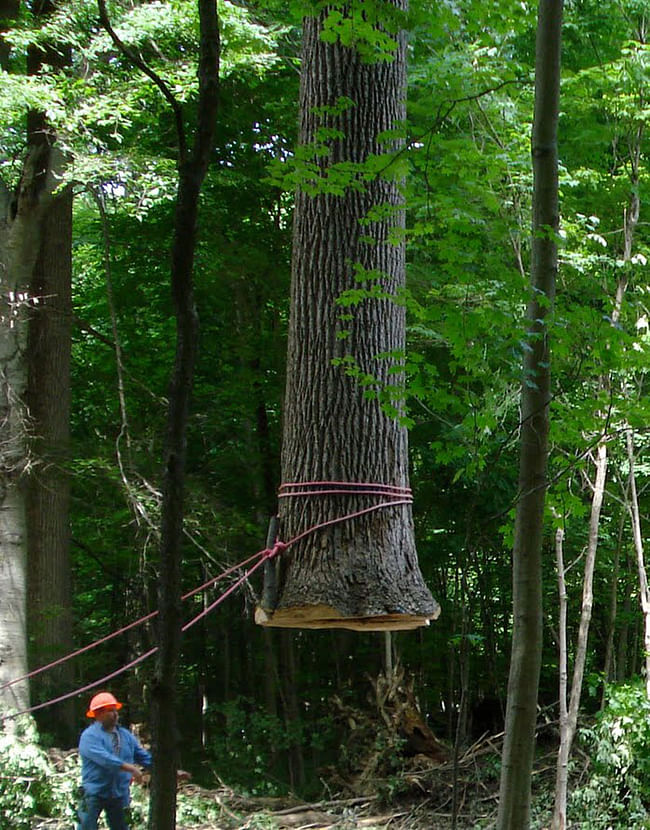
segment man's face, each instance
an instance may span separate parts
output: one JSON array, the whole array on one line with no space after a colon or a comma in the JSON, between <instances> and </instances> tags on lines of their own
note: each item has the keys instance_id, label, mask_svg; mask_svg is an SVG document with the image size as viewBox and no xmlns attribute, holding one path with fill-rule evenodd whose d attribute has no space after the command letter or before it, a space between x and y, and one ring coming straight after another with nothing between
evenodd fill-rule
<instances>
[{"instance_id":1,"label":"man's face","mask_svg":"<svg viewBox=\"0 0 650 830\"><path fill-rule=\"evenodd\" d=\"M114 728L118 720L118 712L116 706L107 706L94 710L95 720L101 723L102 727L106 730L110 730Z\"/></svg>"}]
</instances>

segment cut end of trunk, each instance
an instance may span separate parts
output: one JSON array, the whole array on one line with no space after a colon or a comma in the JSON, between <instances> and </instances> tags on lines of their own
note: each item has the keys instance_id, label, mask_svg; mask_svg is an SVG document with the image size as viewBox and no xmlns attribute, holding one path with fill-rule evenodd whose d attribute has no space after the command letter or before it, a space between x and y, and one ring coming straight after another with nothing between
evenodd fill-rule
<instances>
[{"instance_id":1,"label":"cut end of trunk","mask_svg":"<svg viewBox=\"0 0 650 830\"><path fill-rule=\"evenodd\" d=\"M390 631L409 630L428 625L439 616L440 608L436 605L435 611L431 615L393 614L360 617L346 617L332 607L322 604L316 605L305 605L279 609L274 612L266 610L258 606L255 613L255 622L259 625L270 627L309 629L346 629L360 631Z\"/></svg>"}]
</instances>

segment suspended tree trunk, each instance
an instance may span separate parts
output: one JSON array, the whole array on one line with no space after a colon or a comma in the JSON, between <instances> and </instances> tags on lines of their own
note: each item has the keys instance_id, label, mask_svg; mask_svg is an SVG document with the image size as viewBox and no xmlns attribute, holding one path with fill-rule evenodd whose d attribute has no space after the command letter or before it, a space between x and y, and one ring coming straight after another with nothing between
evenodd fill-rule
<instances>
[{"instance_id":1,"label":"suspended tree trunk","mask_svg":"<svg viewBox=\"0 0 650 830\"><path fill-rule=\"evenodd\" d=\"M559 226L557 131L559 106L562 0L539 0L535 86L535 108L532 141L532 153L534 177L531 276L531 296L526 314L529 322L528 346L525 352L521 408L520 463L513 552L513 615L514 619L497 826L502 830L525 830L530 821L531 777L535 740L536 709L542 644L542 582L541 551L547 471L550 385L550 346L546 318L554 301L557 266L556 236Z\"/></svg>"},{"instance_id":2,"label":"suspended tree trunk","mask_svg":"<svg viewBox=\"0 0 650 830\"><path fill-rule=\"evenodd\" d=\"M70 422L71 293L72 271L72 188L66 185L55 194L43 218L40 249L33 269L30 291L33 301L29 319L27 401L33 434L32 449L34 463L27 484L28 569L28 627L30 644L29 663L35 668L72 649L72 637L69 510L70 488L66 465L68 454ZM67 50L48 44L28 49L28 72L35 75L46 67L62 67L67 61ZM41 698L53 697L71 687L72 667L69 662L39 677L35 689ZM74 701L70 700L62 704L55 724L48 723L62 746L76 741ZM54 143L56 138L43 112L30 112L28 118L28 144L33 147ZM54 9L53 1L45 0L33 10L37 18L45 22Z\"/></svg>"},{"instance_id":3,"label":"suspended tree trunk","mask_svg":"<svg viewBox=\"0 0 650 830\"><path fill-rule=\"evenodd\" d=\"M364 182L362 166L371 155L396 149L395 141L382 141L380 133L398 127L405 117L405 37L399 33L393 61L365 62L356 50L320 39L327 12L304 20L300 104L299 140L304 152L326 132L327 156L312 155L314 180L304 182L295 199L291 300L281 478L286 483L323 482L367 482L408 488L407 430L381 405L391 397L387 389L400 383L405 336L405 309L392 299L404 286L403 201L398 184L385 175ZM398 504L311 532L281 556L278 600L276 606L258 610L258 623L289 627L411 628L435 618L440 610L423 581L417 561L410 504ZM282 498L280 508L280 534L288 541L316 525L380 503L383 499L371 495L316 495ZM345 292L368 291L348 316L337 302ZM393 12L405 11L405 2L394 2ZM352 170L352 179L336 182ZM394 395L391 406L400 409Z\"/></svg>"}]
</instances>

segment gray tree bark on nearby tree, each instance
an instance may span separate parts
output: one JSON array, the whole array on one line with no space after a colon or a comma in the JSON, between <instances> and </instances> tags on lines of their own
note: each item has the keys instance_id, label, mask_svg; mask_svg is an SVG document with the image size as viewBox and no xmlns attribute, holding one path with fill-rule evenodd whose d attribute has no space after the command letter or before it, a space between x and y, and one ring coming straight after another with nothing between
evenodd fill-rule
<instances>
[{"instance_id":1,"label":"gray tree bark on nearby tree","mask_svg":"<svg viewBox=\"0 0 650 830\"><path fill-rule=\"evenodd\" d=\"M34 281L38 281L39 263L45 239L53 239L54 228L48 232L48 223L54 222L55 204L62 204L57 195L63 169L63 160L53 137L47 133L39 116L32 114L28 126L29 139L18 187L12 188L0 180L0 273L2 301L0 335L0 415L2 427L2 440L0 444L0 614L0 681L4 683L26 674L27 620L27 521L26 498L29 476L34 473L37 459L31 452L30 440L36 433L38 425L30 416L26 403L28 380L28 325L41 298L34 295ZM29 703L28 682L21 682L8 687L1 693L2 702L24 709ZM17 15L19 3L5 0L0 5L0 19L10 25ZM67 568L54 587L64 583L69 574ZM65 267L68 284L65 290L69 298L69 268ZM3 47L0 58L5 61L9 52ZM67 422L67 411L63 402L62 418ZM49 624L55 628L58 622L54 618ZM69 593L63 597L63 604L68 602ZM48 260L48 268L54 269L54 264ZM53 586L49 583L48 590L51 596Z\"/></svg>"},{"instance_id":2,"label":"gray tree bark on nearby tree","mask_svg":"<svg viewBox=\"0 0 650 830\"><path fill-rule=\"evenodd\" d=\"M534 175L531 258L531 291L527 312L528 334L524 360L521 401L520 463L513 549L513 631L497 826L502 830L524 830L530 823L531 778L535 739L537 697L542 649L542 578L541 557L547 475L550 386L550 345L547 321L553 305L558 261L556 238L559 226L558 165L557 139L560 90L562 0L539 0L536 51L535 102L531 149Z\"/></svg>"},{"instance_id":3,"label":"gray tree bark on nearby tree","mask_svg":"<svg viewBox=\"0 0 650 830\"><path fill-rule=\"evenodd\" d=\"M404 32L398 32L391 60L367 60L356 47L323 41L322 34L328 11L304 19L300 100L299 145L311 155L313 178L300 184L295 201L291 299L282 459L282 482L371 482L407 488L409 483L407 432L396 416L400 408L399 394L387 391L400 385L405 337L405 309L393 299L404 286L405 266L403 197L389 161L384 175L365 176L361 166L371 157L397 149L398 142L381 134L400 127L405 117L406 73ZM417 560L410 504L399 504L312 532L280 557L277 601L270 608L258 608L258 623L288 627L408 628L428 623L440 611L423 580ZM281 500L279 519L281 538L288 541L315 525L377 504L378 496L346 494L287 497ZM352 309L337 304L343 293L357 289L367 292ZM394 16L407 11L405 2L386 4ZM308 148L320 143L321 150L312 154Z\"/></svg>"}]
</instances>

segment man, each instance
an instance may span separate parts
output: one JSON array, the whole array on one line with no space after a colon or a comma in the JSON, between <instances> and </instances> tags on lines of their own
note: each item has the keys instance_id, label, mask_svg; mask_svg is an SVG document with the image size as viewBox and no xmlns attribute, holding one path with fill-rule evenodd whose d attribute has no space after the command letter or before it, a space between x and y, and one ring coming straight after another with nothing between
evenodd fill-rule
<instances>
[{"instance_id":1,"label":"man","mask_svg":"<svg viewBox=\"0 0 650 830\"><path fill-rule=\"evenodd\" d=\"M83 798L78 812L79 822L77 830L97 830L97 821L103 810L111 830L128 830L126 811L130 801L130 784L132 779L140 783L143 777L140 767L150 768L152 761L150 753L143 749L136 737L128 730L118 725L118 711L123 705L109 692L100 692L92 698L86 715L95 721L82 732L78 749L82 760L82 780ZM179 770L179 779L190 778L189 774Z\"/></svg>"}]
</instances>

